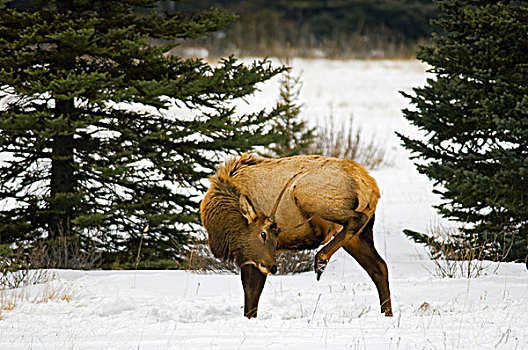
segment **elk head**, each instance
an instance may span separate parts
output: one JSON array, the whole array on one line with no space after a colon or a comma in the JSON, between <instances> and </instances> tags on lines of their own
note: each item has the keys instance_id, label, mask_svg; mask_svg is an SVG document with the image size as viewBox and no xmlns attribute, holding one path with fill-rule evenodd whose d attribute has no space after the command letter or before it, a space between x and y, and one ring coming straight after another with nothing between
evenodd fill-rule
<instances>
[{"instance_id":1,"label":"elk head","mask_svg":"<svg viewBox=\"0 0 528 350\"><path fill-rule=\"evenodd\" d=\"M248 228L246 233L242 240L241 245L243 245L243 256L239 257L238 264L240 268L249 264L256 266L263 274L273 274L277 273L276 256L277 238L281 230L275 221L275 215L283 194L299 173L288 180L278 196L269 216L264 215L263 213L255 209L250 199L245 195L240 195L240 209L248 224Z\"/></svg>"}]
</instances>

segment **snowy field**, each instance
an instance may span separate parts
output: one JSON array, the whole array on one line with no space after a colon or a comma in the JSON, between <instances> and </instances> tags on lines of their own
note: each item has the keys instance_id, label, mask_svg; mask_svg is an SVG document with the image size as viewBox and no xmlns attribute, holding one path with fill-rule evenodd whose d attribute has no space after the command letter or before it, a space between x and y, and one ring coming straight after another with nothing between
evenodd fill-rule
<instances>
[{"instance_id":1,"label":"snowy field","mask_svg":"<svg viewBox=\"0 0 528 350\"><path fill-rule=\"evenodd\" d=\"M272 276L268 278L260 303L258 319L249 320L243 317L243 294L239 275L200 274L186 271L56 271L56 280L42 285L2 292L2 304L12 303L10 310L2 310L0 324L0 349L334 349L528 349L528 272L522 263L487 264L483 276L476 278L441 279L434 274L435 268L422 247L411 242L401 233L404 228L424 231L441 221L431 206L440 200L432 194L432 184L416 171L394 134L395 130L414 135L419 135L400 115L407 102L397 91L425 84L425 67L415 61L351 61L295 60L291 63L297 73L302 71L304 116L314 123L330 113L339 118L351 118L368 134L377 137L387 145L394 163L393 167L371 172L378 182L382 195L376 216L375 244L389 266L394 318L386 318L380 314L375 286L355 261L343 252L337 252L318 283L313 272L290 276ZM239 106L250 109L271 104L277 100L277 80L262 88L262 93Z\"/></svg>"}]
</instances>

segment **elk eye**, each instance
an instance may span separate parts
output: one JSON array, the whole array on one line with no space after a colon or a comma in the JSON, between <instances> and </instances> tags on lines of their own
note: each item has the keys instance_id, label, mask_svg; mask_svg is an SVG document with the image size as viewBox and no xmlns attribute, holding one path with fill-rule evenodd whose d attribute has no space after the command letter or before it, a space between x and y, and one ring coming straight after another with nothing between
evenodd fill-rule
<instances>
[{"instance_id":1,"label":"elk eye","mask_svg":"<svg viewBox=\"0 0 528 350\"><path fill-rule=\"evenodd\" d=\"M265 232L261 232L261 236L265 243L266 239L266 233Z\"/></svg>"}]
</instances>

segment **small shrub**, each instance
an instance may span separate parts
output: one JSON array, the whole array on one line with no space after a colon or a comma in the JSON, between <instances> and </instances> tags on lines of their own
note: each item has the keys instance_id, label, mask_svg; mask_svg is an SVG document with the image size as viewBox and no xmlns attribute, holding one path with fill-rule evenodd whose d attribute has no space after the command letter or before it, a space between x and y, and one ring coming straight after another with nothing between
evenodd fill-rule
<instances>
[{"instance_id":1,"label":"small shrub","mask_svg":"<svg viewBox=\"0 0 528 350\"><path fill-rule=\"evenodd\" d=\"M0 245L0 321L2 318L2 312L12 310L22 302L29 300L29 287L34 285L48 283L55 279L55 273L46 269L33 269L23 249L14 249L6 245Z\"/></svg>"},{"instance_id":2,"label":"small shrub","mask_svg":"<svg viewBox=\"0 0 528 350\"><path fill-rule=\"evenodd\" d=\"M431 258L435 264L435 271L430 271L432 275L451 278L462 277L470 278L479 277L487 267L484 264L484 258L486 255L486 244L481 244L477 237L469 238L464 235L464 232L458 232L454 229L444 227L440 225L429 230L429 234L424 234L409 230L404 230L405 235L417 242L425 245Z\"/></svg>"},{"instance_id":3,"label":"small shrub","mask_svg":"<svg viewBox=\"0 0 528 350\"><path fill-rule=\"evenodd\" d=\"M3 269L0 276L0 290L7 289L12 289L19 288L32 285L41 284L46 282L54 278L54 274L48 270L40 269L30 269L28 265L18 265L18 270L14 270Z\"/></svg>"},{"instance_id":4,"label":"small shrub","mask_svg":"<svg viewBox=\"0 0 528 350\"><path fill-rule=\"evenodd\" d=\"M89 250L83 248L78 237L58 237L33 243L31 247L27 248L28 260L32 266L40 268L57 268L80 269L91 269L97 267L101 258L101 253L95 249Z\"/></svg>"},{"instance_id":5,"label":"small shrub","mask_svg":"<svg viewBox=\"0 0 528 350\"><path fill-rule=\"evenodd\" d=\"M202 272L214 271L215 272L234 272L239 271L237 267L234 263L230 262L223 261L219 259L215 258L205 240L201 240L190 247L187 259L186 259L188 263L187 268L191 270Z\"/></svg>"},{"instance_id":6,"label":"small shrub","mask_svg":"<svg viewBox=\"0 0 528 350\"><path fill-rule=\"evenodd\" d=\"M355 127L352 118L348 119L344 123L338 122L332 112L323 122L316 127L316 136L314 142L306 149L305 154L316 154L354 160L371 170L393 164L389 161L387 148L374 136L369 140L365 140L361 127Z\"/></svg>"},{"instance_id":7,"label":"small shrub","mask_svg":"<svg viewBox=\"0 0 528 350\"><path fill-rule=\"evenodd\" d=\"M201 240L200 242L192 246L187 257L187 264L181 267L191 270L201 272L225 272L236 273L238 269L235 263L223 261L214 257L205 241ZM298 252L285 252L277 254L278 275L283 275L299 273L313 270L314 258L315 252L306 250Z\"/></svg>"},{"instance_id":8,"label":"small shrub","mask_svg":"<svg viewBox=\"0 0 528 350\"><path fill-rule=\"evenodd\" d=\"M45 269L33 269L32 265L22 249L14 249L2 244L0 247L0 290L19 288L32 285L44 283L54 278L54 274Z\"/></svg>"},{"instance_id":9,"label":"small shrub","mask_svg":"<svg viewBox=\"0 0 528 350\"><path fill-rule=\"evenodd\" d=\"M314 264L315 251L311 250L303 250L305 251L293 252L285 252L277 254L278 273L281 275L293 274L305 272L313 270Z\"/></svg>"}]
</instances>

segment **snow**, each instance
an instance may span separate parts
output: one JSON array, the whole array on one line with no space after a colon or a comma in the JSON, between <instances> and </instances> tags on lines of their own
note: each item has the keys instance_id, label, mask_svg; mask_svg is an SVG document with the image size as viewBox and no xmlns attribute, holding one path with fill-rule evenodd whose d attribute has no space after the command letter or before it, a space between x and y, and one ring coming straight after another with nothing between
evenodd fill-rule
<instances>
[{"instance_id":1,"label":"snow","mask_svg":"<svg viewBox=\"0 0 528 350\"><path fill-rule=\"evenodd\" d=\"M375 241L378 250L388 263L394 311L392 319L382 316L375 287L366 274L353 259L343 252L336 254L318 283L313 272L289 276L272 276L268 278L260 301L258 318L249 320L243 317L243 293L239 275L230 274L203 274L186 271L53 271L55 279L47 283L18 289L1 291L0 297L3 307L14 304L1 311L0 330L0 349L356 349L528 349L528 272L523 264L485 262L484 274L477 278L440 278L435 273L435 266L422 247L411 242L401 233L404 228L422 231L442 221L431 206L440 202L432 192L433 185L422 175L418 174L393 132L397 130L414 136L421 135L406 123L400 114L407 102L397 93L425 83L425 67L416 61L336 61L295 59L291 64L297 73L302 71L304 116L314 123L330 111L341 118L353 116L356 123L373 136L381 138L391 150L395 166L371 172L378 182L382 195L376 216ZM277 99L277 80L261 87L262 93L240 105L241 109L272 105Z\"/></svg>"}]
</instances>

